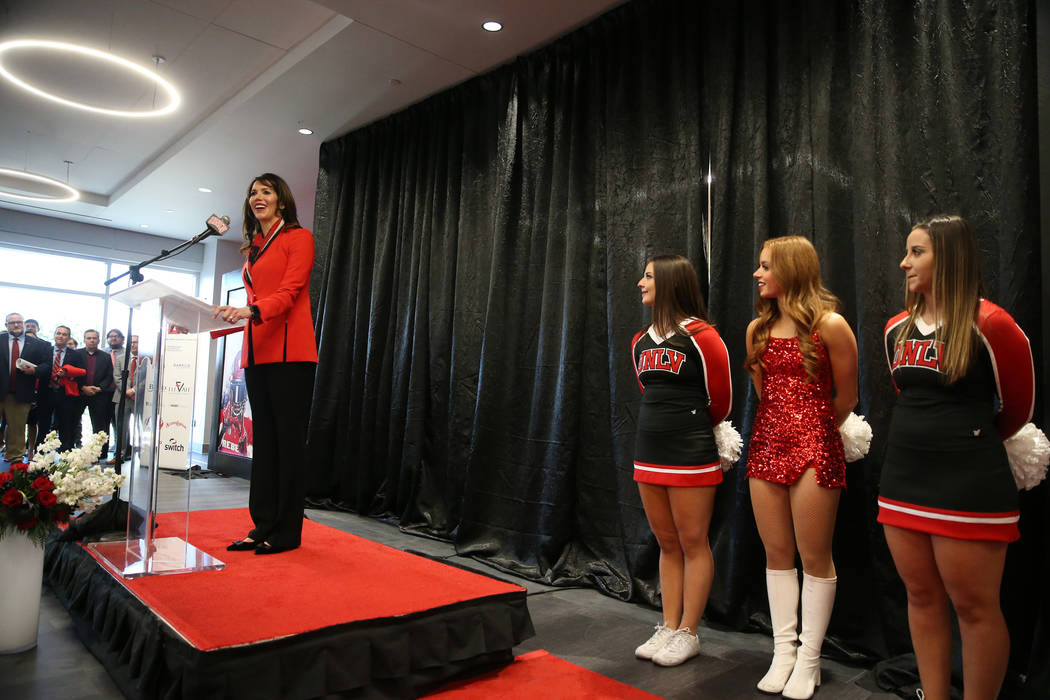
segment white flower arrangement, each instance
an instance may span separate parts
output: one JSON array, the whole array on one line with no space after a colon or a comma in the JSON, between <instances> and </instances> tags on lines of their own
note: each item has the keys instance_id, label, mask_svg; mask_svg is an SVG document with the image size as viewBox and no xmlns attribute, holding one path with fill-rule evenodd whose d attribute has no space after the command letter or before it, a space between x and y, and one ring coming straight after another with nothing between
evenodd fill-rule
<instances>
[{"instance_id":1,"label":"white flower arrangement","mask_svg":"<svg viewBox=\"0 0 1050 700\"><path fill-rule=\"evenodd\" d=\"M105 431L92 435L84 446L60 453L55 451L61 444L53 430L38 448L34 459L28 464L14 465L9 471L0 475L0 538L10 531L21 531L41 545L55 529L78 511L89 512L101 504L123 484L125 477L111 468L104 468L96 464L108 437Z\"/></svg>"}]
</instances>

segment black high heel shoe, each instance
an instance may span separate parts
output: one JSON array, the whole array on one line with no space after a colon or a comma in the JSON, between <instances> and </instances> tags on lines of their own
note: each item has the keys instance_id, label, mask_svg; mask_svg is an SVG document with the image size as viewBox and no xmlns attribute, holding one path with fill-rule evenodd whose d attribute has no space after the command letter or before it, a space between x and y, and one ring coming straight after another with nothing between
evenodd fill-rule
<instances>
[{"instance_id":1,"label":"black high heel shoe","mask_svg":"<svg viewBox=\"0 0 1050 700\"><path fill-rule=\"evenodd\" d=\"M229 551L247 551L256 549L259 544L260 543L255 541L246 539L237 540L228 545L226 549Z\"/></svg>"},{"instance_id":2,"label":"black high heel shoe","mask_svg":"<svg viewBox=\"0 0 1050 700\"><path fill-rule=\"evenodd\" d=\"M298 545L292 546L281 546L273 545L267 542L260 542L255 548L255 555L261 555L274 554L292 550L298 548Z\"/></svg>"}]
</instances>

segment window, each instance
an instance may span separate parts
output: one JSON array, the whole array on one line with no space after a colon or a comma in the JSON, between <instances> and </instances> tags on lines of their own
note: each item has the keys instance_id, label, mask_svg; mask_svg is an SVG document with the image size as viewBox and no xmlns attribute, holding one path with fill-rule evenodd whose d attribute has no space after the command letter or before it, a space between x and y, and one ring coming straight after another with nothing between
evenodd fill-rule
<instances>
[{"instance_id":1,"label":"window","mask_svg":"<svg viewBox=\"0 0 1050 700\"><path fill-rule=\"evenodd\" d=\"M108 329L116 327L126 331L128 310L125 305L109 299L109 293L125 288L126 284L122 279L109 291L103 283L122 270L125 266L107 261L79 256L68 256L0 246L0 256L4 261L4 275L0 285L0 314L15 312L39 321L41 338L50 342L58 325L70 326L72 337L82 344L84 331L90 328L99 330L103 343ZM147 278L154 279L191 296L197 293L197 275L192 273L148 268L143 272Z\"/></svg>"}]
</instances>

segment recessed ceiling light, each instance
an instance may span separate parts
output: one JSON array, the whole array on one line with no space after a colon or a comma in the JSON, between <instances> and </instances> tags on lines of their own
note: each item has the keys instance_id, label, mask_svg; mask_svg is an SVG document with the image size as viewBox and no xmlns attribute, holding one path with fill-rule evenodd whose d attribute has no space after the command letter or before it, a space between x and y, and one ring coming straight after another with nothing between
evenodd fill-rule
<instances>
[{"instance_id":1,"label":"recessed ceiling light","mask_svg":"<svg viewBox=\"0 0 1050 700\"><path fill-rule=\"evenodd\" d=\"M165 213L170 214L175 212L175 210L171 209L167 209L166 208Z\"/></svg>"},{"instance_id":2,"label":"recessed ceiling light","mask_svg":"<svg viewBox=\"0 0 1050 700\"><path fill-rule=\"evenodd\" d=\"M304 135L311 135L314 133L313 130L308 128L303 127L298 129L298 133Z\"/></svg>"},{"instance_id":3,"label":"recessed ceiling light","mask_svg":"<svg viewBox=\"0 0 1050 700\"><path fill-rule=\"evenodd\" d=\"M198 187L198 191L204 193L211 193L212 189L205 187Z\"/></svg>"},{"instance_id":4,"label":"recessed ceiling light","mask_svg":"<svg viewBox=\"0 0 1050 700\"><path fill-rule=\"evenodd\" d=\"M41 202L56 203L77 201L80 197L80 192L67 184L57 180L31 172L0 168L0 196ZM39 190L39 185L57 189L55 196L51 196ZM23 187L18 184L19 181L25 181L37 186L36 191L30 187Z\"/></svg>"},{"instance_id":5,"label":"recessed ceiling light","mask_svg":"<svg viewBox=\"0 0 1050 700\"><path fill-rule=\"evenodd\" d=\"M6 52L22 49L43 49L55 52L64 52L86 56L112 63L154 82L168 94L168 104L160 108L146 111L136 111L105 108L73 101L47 92L28 83L14 75L0 63L0 75L22 88L43 98L71 107L97 113L123 117L154 117L168 114L176 110L181 100L178 92L173 85L152 71L111 53L73 44L62 42L34 40L16 40L0 43L0 59Z\"/></svg>"},{"instance_id":6,"label":"recessed ceiling light","mask_svg":"<svg viewBox=\"0 0 1050 700\"><path fill-rule=\"evenodd\" d=\"M140 224L140 227L144 229L148 229L150 225L146 224Z\"/></svg>"},{"instance_id":7,"label":"recessed ceiling light","mask_svg":"<svg viewBox=\"0 0 1050 700\"><path fill-rule=\"evenodd\" d=\"M503 26L500 22L491 20L483 23L482 27L487 31L492 32L497 32L501 30Z\"/></svg>"}]
</instances>

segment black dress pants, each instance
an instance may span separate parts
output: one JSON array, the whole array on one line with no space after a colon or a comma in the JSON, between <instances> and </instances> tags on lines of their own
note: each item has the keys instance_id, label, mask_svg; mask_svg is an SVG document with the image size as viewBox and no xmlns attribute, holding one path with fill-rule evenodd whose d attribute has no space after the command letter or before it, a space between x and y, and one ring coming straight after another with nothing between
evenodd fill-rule
<instances>
[{"instance_id":1,"label":"black dress pants","mask_svg":"<svg viewBox=\"0 0 1050 700\"><path fill-rule=\"evenodd\" d=\"M76 440L76 430L78 421L82 412L80 401L81 397L75 396L66 396L64 389L60 388L41 390L38 395L38 427L37 444L43 442L47 434L52 430L56 431L61 442L60 451L72 449Z\"/></svg>"},{"instance_id":2,"label":"black dress pants","mask_svg":"<svg viewBox=\"0 0 1050 700\"><path fill-rule=\"evenodd\" d=\"M300 544L306 487L307 432L316 364L309 362L259 364L245 369L246 386L252 413L253 454L249 503L250 514L255 526L248 536L256 542L265 541L275 547L295 547Z\"/></svg>"},{"instance_id":3,"label":"black dress pants","mask_svg":"<svg viewBox=\"0 0 1050 700\"><path fill-rule=\"evenodd\" d=\"M102 391L92 396L81 396L82 405L87 408L92 428L92 435L101 431L107 434L107 443L103 445L100 456L103 460L108 453L110 436L109 429L110 420L109 409L112 404L112 392ZM78 413L78 422L83 413L83 407Z\"/></svg>"}]
</instances>

